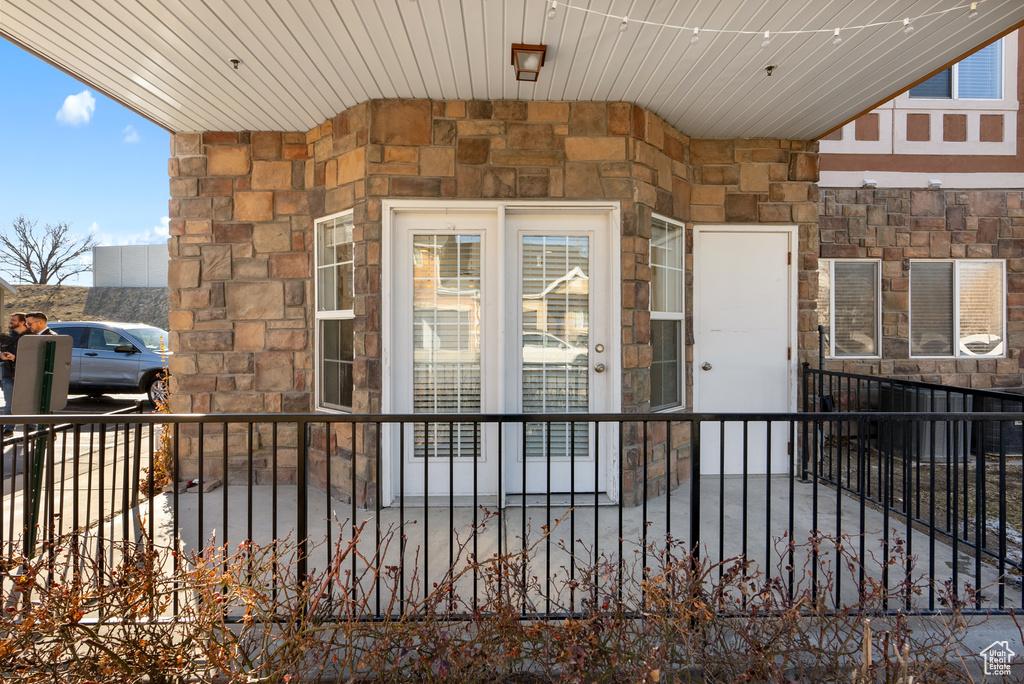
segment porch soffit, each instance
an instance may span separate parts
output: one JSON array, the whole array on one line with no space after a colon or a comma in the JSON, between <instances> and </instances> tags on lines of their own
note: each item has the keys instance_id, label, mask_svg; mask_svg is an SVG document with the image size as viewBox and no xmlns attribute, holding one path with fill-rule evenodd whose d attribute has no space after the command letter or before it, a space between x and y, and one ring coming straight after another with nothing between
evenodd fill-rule
<instances>
[{"instance_id":1,"label":"porch soffit","mask_svg":"<svg viewBox=\"0 0 1024 684\"><path fill-rule=\"evenodd\" d=\"M0 35L173 132L203 130L306 130L367 99L392 98L629 101L650 109L687 136L705 138L813 138L1024 21L1024 1L979 0L977 18L967 18L969 2L954 0L568 0L571 5L630 19L626 31L619 31L620 20L558 4L554 19L546 18L551 0L235 0L0 0ZM511 43L546 43L548 56L537 83L516 82L509 61ZM832 45L832 29L878 22L898 22L842 32L842 43ZM773 33L769 46L761 48L761 35L714 33L711 29ZM699 41L691 45L692 30L667 29L664 24L702 28ZM912 16L915 30L905 35L901 21ZM778 31L820 31L786 35Z\"/></svg>"}]
</instances>

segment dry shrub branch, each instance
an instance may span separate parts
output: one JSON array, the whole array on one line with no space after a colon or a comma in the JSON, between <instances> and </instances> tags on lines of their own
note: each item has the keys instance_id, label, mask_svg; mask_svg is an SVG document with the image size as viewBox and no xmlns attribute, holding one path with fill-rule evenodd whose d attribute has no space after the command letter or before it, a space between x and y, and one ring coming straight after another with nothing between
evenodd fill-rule
<instances>
[{"instance_id":1,"label":"dry shrub branch","mask_svg":"<svg viewBox=\"0 0 1024 684\"><path fill-rule=\"evenodd\" d=\"M776 540L777 565L769 570L739 558L713 563L671 538L643 549L634 543L628 559L593 553L580 542L557 545L567 561L547 578L538 571L549 529L533 539L514 539L524 550L477 559L462 537L455 566L441 580L429 581L417 573L418 553L396 529L381 535L381 546L367 543L364 525L340 525L333 542L303 546L290 539L228 548L215 542L186 556L147 543L102 546L96 539L67 543L44 560L17 559L2 566L4 615L0 637L0 678L12 682L541 682L840 682L856 684L971 681L956 648L969 623L961 610L975 599L970 591L946 585L937 588L948 614L926 617L902 609L929 587L926 579L912 576L913 562L897 538L883 558L857 559L851 539L815 535L802 542ZM307 553L308 574L298 575L298 554ZM486 511L481 525L501 523ZM885 569L893 580L888 586L879 579ZM834 591L840 575L845 592Z\"/></svg>"}]
</instances>

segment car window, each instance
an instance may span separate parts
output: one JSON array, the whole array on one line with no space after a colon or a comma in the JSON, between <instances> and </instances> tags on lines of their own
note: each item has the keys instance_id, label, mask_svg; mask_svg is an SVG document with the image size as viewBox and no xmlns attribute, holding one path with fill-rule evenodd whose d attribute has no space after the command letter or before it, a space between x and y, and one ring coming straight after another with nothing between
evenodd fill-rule
<instances>
[{"instance_id":1,"label":"car window","mask_svg":"<svg viewBox=\"0 0 1024 684\"><path fill-rule=\"evenodd\" d=\"M125 331L137 340L145 347L150 350L158 352L166 351L169 347L169 333L159 328L139 327L141 328L126 328Z\"/></svg>"},{"instance_id":2,"label":"car window","mask_svg":"<svg viewBox=\"0 0 1024 684\"><path fill-rule=\"evenodd\" d=\"M57 334L71 336L73 347L79 349L86 348L88 340L88 328L75 326L73 327L52 327Z\"/></svg>"},{"instance_id":3,"label":"car window","mask_svg":"<svg viewBox=\"0 0 1024 684\"><path fill-rule=\"evenodd\" d=\"M89 328L88 343L88 348L93 350L114 351L116 347L125 345L134 346L126 337L114 331L102 328Z\"/></svg>"}]
</instances>

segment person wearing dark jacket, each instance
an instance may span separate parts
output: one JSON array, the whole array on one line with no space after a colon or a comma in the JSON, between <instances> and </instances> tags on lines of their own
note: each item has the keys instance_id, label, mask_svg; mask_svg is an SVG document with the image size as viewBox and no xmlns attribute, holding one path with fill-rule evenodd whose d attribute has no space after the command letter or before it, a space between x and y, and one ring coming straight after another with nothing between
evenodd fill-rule
<instances>
[{"instance_id":1,"label":"person wearing dark jacket","mask_svg":"<svg viewBox=\"0 0 1024 684\"><path fill-rule=\"evenodd\" d=\"M47 323L48 319L45 313L39 312L26 313L26 322L31 334L38 335L55 335L58 334L48 327Z\"/></svg>"},{"instance_id":2,"label":"person wearing dark jacket","mask_svg":"<svg viewBox=\"0 0 1024 684\"><path fill-rule=\"evenodd\" d=\"M0 381L4 402L3 415L10 415L15 373L15 356L19 339L29 332L26 322L26 313L13 313L8 319L9 333L0 335ZM13 436L13 425L7 424L3 426L3 437Z\"/></svg>"}]
</instances>

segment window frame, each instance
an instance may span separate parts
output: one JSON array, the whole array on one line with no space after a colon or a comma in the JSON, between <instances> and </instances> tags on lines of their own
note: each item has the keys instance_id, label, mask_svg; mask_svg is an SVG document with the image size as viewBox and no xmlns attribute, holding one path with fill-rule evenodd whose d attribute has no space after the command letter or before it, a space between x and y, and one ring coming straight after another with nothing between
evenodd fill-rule
<instances>
[{"instance_id":1,"label":"window frame","mask_svg":"<svg viewBox=\"0 0 1024 684\"><path fill-rule=\"evenodd\" d=\"M313 281L314 337L314 357L315 361L314 394L316 411L343 414L352 414L353 407L325 403L322 390L323 372L323 333L322 322L331 321L355 320L354 309L339 309L321 310L320 305L320 241L320 228L322 224L347 218L352 221L355 213L352 209L320 217L314 220L313 233L314 250L313 257L314 276ZM352 244L353 266L353 281L355 268L354 239ZM337 266L337 261L331 266Z\"/></svg>"},{"instance_id":2,"label":"window frame","mask_svg":"<svg viewBox=\"0 0 1024 684\"><path fill-rule=\"evenodd\" d=\"M678 374L677 381L680 389L679 403L654 407L652 401L651 412L675 412L685 410L687 407L685 322L686 318L686 223L658 214L652 214L652 239L653 237L653 221L660 221L681 231L680 250L681 272L679 299L680 304L678 312L659 311L654 308L654 276L656 268L653 257L653 238L650 242L648 253L651 275L650 313L652 335L651 341L652 351L652 365L654 344L653 333L653 321L676 321L678 325Z\"/></svg>"},{"instance_id":3,"label":"window frame","mask_svg":"<svg viewBox=\"0 0 1024 684\"><path fill-rule=\"evenodd\" d=\"M935 259L911 259L908 277L908 358L923 359L992 359L1007 358L1007 352L1007 263L1006 259ZM996 355L972 355L960 353L960 271L963 264L995 263L1000 265L1002 270L1002 293L1001 312L1003 353ZM913 314L912 310L913 294L913 267L914 263L953 263L953 315L952 328L953 338L953 355L932 355L914 354L913 349Z\"/></svg>"},{"instance_id":4,"label":"window frame","mask_svg":"<svg viewBox=\"0 0 1024 684\"><path fill-rule=\"evenodd\" d=\"M922 101L927 100L944 102L951 101L992 102L1006 100L1005 78L1006 70L1006 52L1005 41L1001 38L994 43L998 45L998 72L994 77L998 90L998 96L990 98L976 98L961 97L959 93L959 67L962 61L968 59L970 55L941 71L936 73L931 77L917 84L922 85L944 71L950 71L950 97L938 97L916 96L912 95L913 87L906 91L907 98L913 101Z\"/></svg>"},{"instance_id":5,"label":"window frame","mask_svg":"<svg viewBox=\"0 0 1024 684\"><path fill-rule=\"evenodd\" d=\"M828 350L827 359L882 359L882 307L881 286L882 260L877 258L833 258L831 259L820 259L818 264L828 264L829 270L829 297ZM836 262L843 263L872 263L876 266L874 294L875 300L875 310L874 331L876 352L872 354L860 355L836 355L835 346L835 315L836 311L835 300L836 294L834 268Z\"/></svg>"}]
</instances>

